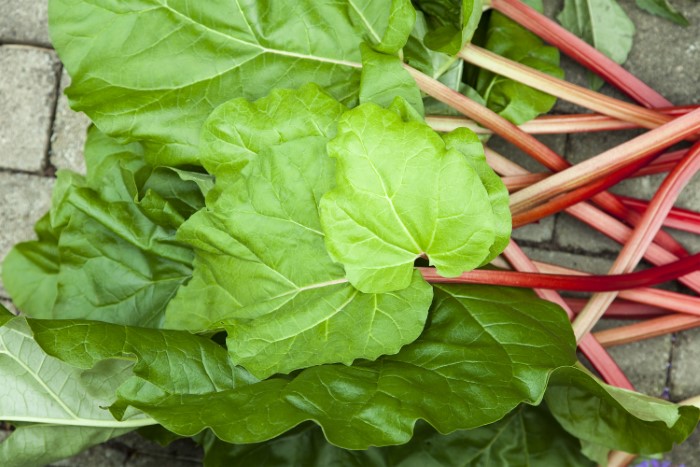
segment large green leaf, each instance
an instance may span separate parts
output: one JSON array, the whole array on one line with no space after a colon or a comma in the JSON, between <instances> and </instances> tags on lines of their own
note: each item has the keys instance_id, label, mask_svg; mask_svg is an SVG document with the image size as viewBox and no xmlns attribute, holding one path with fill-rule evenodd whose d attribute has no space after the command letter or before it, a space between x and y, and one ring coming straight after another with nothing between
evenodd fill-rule
<instances>
[{"instance_id":1,"label":"large green leaf","mask_svg":"<svg viewBox=\"0 0 700 467\"><path fill-rule=\"evenodd\" d=\"M328 443L320 429L309 426L265 443L246 445L234 445L222 442L210 436L204 444L205 454L204 464L208 467L221 467L233 465L257 465L266 467L311 466L405 467L475 466L496 467L559 466L573 467L594 465L581 454L578 440L564 431L552 417L544 406L532 407L525 406L514 410L501 421L473 430L460 430L443 436L425 423L416 424L412 440L403 445L357 451L344 450Z\"/></svg>"},{"instance_id":2,"label":"large green leaf","mask_svg":"<svg viewBox=\"0 0 700 467\"><path fill-rule=\"evenodd\" d=\"M522 402L537 404L541 399L551 372L556 368L573 364L575 360L575 343L567 317L557 305L534 298L532 294L523 290L473 286L439 286L425 332L414 342L403 347L398 354L383 356L373 362L359 361L351 365L321 365L306 369L289 378L275 377L232 390L198 395L169 393L144 380L120 387L118 413L128 404L149 414L171 432L190 437L208 427L225 442L250 443L271 439L310 419L320 425L329 441L338 446L351 449L405 443L410 439L417 419L424 419L442 433L474 428L498 421Z\"/></svg>"},{"instance_id":3,"label":"large green leaf","mask_svg":"<svg viewBox=\"0 0 700 467\"><path fill-rule=\"evenodd\" d=\"M66 90L73 108L87 113L101 130L109 135L130 140L143 140L149 150L144 154L157 165L179 165L198 162L197 153L199 130L206 117L220 104L236 97L259 98L278 87L297 87L310 81L319 84L344 103L356 103L360 68L359 43L367 42L386 53L395 53L404 45L416 17L409 0L347 0L339 2L298 1L290 2L268 2L225 0L215 2L178 0L142 0L135 2L116 0L51 0L49 9L51 34L54 45L72 78L72 85Z\"/></svg>"},{"instance_id":4,"label":"large green leaf","mask_svg":"<svg viewBox=\"0 0 700 467\"><path fill-rule=\"evenodd\" d=\"M493 11L488 17L488 22L483 25L485 30L479 44L494 53L559 78L563 78L564 72L559 66L559 53L556 48L545 46L540 38L500 13ZM468 75L468 82L484 100L488 108L516 124L521 124L549 111L556 102L557 98L508 78L500 76L481 68L476 69L472 67Z\"/></svg>"},{"instance_id":5,"label":"large green leaf","mask_svg":"<svg viewBox=\"0 0 700 467\"><path fill-rule=\"evenodd\" d=\"M141 414L121 422L116 420L104 407L114 402L116 388L131 376L131 369L122 362L102 362L97 368L86 370L68 364L47 354L37 343L25 318L17 317L0 326L0 377L4 383L0 387L0 420L12 422L24 422L112 429L129 429L155 423Z\"/></svg>"},{"instance_id":6,"label":"large green leaf","mask_svg":"<svg viewBox=\"0 0 700 467\"><path fill-rule=\"evenodd\" d=\"M566 430L587 443L632 453L649 454L669 451L675 443L681 443L690 435L697 425L700 412L696 407L676 405L667 401L603 384L584 370L576 368L563 368L556 371L552 377L546 396L546 401L554 416Z\"/></svg>"},{"instance_id":7,"label":"large green leaf","mask_svg":"<svg viewBox=\"0 0 700 467\"><path fill-rule=\"evenodd\" d=\"M557 17L561 25L587 42L616 62L621 64L625 62L632 47L635 30L634 24L620 6L616 0L564 0L564 7ZM596 88L603 84L602 80L596 75L590 75L591 85Z\"/></svg>"},{"instance_id":8,"label":"large green leaf","mask_svg":"<svg viewBox=\"0 0 700 467\"><path fill-rule=\"evenodd\" d=\"M443 276L453 277L482 264L495 240L495 218L488 194L477 172L460 150L469 146L451 147L434 131L422 122L404 122L398 114L372 104L364 104L342 115L338 127L338 136L328 144L329 155L337 160L336 187L322 198L320 205L321 219L328 250L334 260L343 264L350 282L363 292L382 292L403 289L411 282L414 261L425 253ZM484 163L473 158L473 164Z\"/></svg>"},{"instance_id":9,"label":"large green leaf","mask_svg":"<svg viewBox=\"0 0 700 467\"><path fill-rule=\"evenodd\" d=\"M4 262L3 279L18 308L33 317L50 318L87 318L127 324L158 326L162 321L165 307L182 283L190 277L193 257L191 250L175 241L175 229L193 212L203 206L203 197L196 181L185 179L183 174L164 168L156 170L144 163L142 147L138 144L122 145L93 128L89 132L85 153L88 171L86 177L65 171L59 172L53 195L51 212L36 224L38 240L19 244L11 251Z\"/></svg>"},{"instance_id":10,"label":"large green leaf","mask_svg":"<svg viewBox=\"0 0 700 467\"><path fill-rule=\"evenodd\" d=\"M229 112L228 126L218 119L219 133L238 134L248 132L243 140L257 141L255 151L248 151L247 176L240 184L231 184L225 177L229 173L237 179L236 171L219 170L217 178L225 187L208 209L195 214L179 231L178 237L197 249L193 279L180 291L167 310L167 325L198 331L225 328L229 335L227 343L233 360L261 378L318 364L341 362L348 364L359 358L374 359L384 354L394 354L404 345L415 340L422 331L432 297L432 290L417 272L413 273L410 287L397 293L385 294L364 294L350 285L341 266L333 262L326 251L318 216L318 201L334 182L334 161L327 156L325 146L335 130L327 120L342 107L313 85L298 91L280 91L254 104L235 103L238 107L254 109L248 112ZM265 123L280 116L287 119L277 138L268 138Z\"/></svg>"}]
</instances>

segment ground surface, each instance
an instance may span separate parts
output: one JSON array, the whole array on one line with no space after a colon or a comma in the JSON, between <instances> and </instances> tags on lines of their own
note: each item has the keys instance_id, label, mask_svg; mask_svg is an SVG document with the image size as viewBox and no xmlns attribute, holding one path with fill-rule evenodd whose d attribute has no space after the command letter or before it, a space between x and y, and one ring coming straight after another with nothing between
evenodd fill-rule
<instances>
[{"instance_id":1,"label":"ground surface","mask_svg":"<svg viewBox=\"0 0 700 467\"><path fill-rule=\"evenodd\" d=\"M62 91L70 81L48 40L46 0L0 0L0 226L0 261L16 242L32 238L33 223L48 209L55 170L60 169L84 170L81 158L87 118L70 110ZM683 28L640 12L630 0L623 0L622 4L637 25L636 41L626 67L676 104L700 103L700 3L693 0L676 0L672 1L690 20L691 26ZM653 339L644 342L610 349L611 353L639 391L655 396L665 396L677 401L700 393L700 329ZM583 228L577 221L566 217L558 217L518 231L514 235L533 257L599 273L605 272L619 250L616 244ZM116 466L197 465L202 455L190 445L181 443L166 450L130 435L95 448L84 454L56 465ZM545 142L572 161L580 161L628 138L630 133L543 137ZM696 435L668 456L674 465L700 465L700 434ZM660 180L656 177L625 183L625 192L638 197L650 197ZM678 204L700 211L700 179L696 179L686 190ZM565 59L568 79L585 83L585 74ZM692 252L700 251L700 238L681 237ZM545 2L549 15L561 9L561 2L549 0ZM576 112L575 106L560 102L555 110L562 113ZM511 147L496 142L494 147L504 154L515 154ZM7 305L11 303L0 283L0 301Z\"/></svg>"}]
</instances>

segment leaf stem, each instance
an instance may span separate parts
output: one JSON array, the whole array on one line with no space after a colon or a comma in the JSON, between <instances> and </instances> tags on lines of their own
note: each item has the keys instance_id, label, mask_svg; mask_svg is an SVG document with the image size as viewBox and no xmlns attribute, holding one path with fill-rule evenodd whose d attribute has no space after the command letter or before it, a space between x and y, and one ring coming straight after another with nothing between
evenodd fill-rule
<instances>
[{"instance_id":1,"label":"leaf stem","mask_svg":"<svg viewBox=\"0 0 700 467\"><path fill-rule=\"evenodd\" d=\"M641 322L600 331L593 334L603 347L610 347L629 343L660 336L671 333L691 329L700 326L700 317L680 314L669 315L647 320Z\"/></svg>"},{"instance_id":2,"label":"leaf stem","mask_svg":"<svg viewBox=\"0 0 700 467\"><path fill-rule=\"evenodd\" d=\"M605 55L552 20L520 1L516 0L490 0L491 7L510 18L540 37L545 41L555 46L581 64L599 75L604 79L646 107L651 108L669 107L671 103L657 92Z\"/></svg>"},{"instance_id":3,"label":"leaf stem","mask_svg":"<svg viewBox=\"0 0 700 467\"><path fill-rule=\"evenodd\" d=\"M573 84L521 64L479 47L468 43L459 53L459 57L469 63L497 74L514 80L551 95L626 122L630 122L645 128L655 128L672 120L672 117L656 111L625 102Z\"/></svg>"},{"instance_id":4,"label":"leaf stem","mask_svg":"<svg viewBox=\"0 0 700 467\"><path fill-rule=\"evenodd\" d=\"M636 272L619 274L581 276L575 275L529 273L513 271L477 270L466 272L457 277L448 278L440 276L434 268L424 267L417 268L429 283L451 283L496 285L529 288L537 288L576 291L595 292L607 292L654 285L674 279L697 270L700 259L700 252L671 263ZM577 319L581 320L581 315L586 316L582 312Z\"/></svg>"}]
</instances>

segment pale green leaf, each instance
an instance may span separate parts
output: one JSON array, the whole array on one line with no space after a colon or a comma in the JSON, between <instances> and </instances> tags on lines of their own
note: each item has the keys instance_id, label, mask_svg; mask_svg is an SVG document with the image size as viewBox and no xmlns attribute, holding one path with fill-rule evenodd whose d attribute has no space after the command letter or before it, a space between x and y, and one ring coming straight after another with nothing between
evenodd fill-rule
<instances>
[{"instance_id":1,"label":"pale green leaf","mask_svg":"<svg viewBox=\"0 0 700 467\"><path fill-rule=\"evenodd\" d=\"M553 374L546 396L547 403L554 416L565 429L583 441L605 447L632 453L647 454L669 451L675 443L681 443L690 435L697 425L700 410L691 406L681 406L659 399L607 385L592 377L587 371L576 368L562 368Z\"/></svg>"},{"instance_id":2,"label":"pale green leaf","mask_svg":"<svg viewBox=\"0 0 700 467\"><path fill-rule=\"evenodd\" d=\"M387 109L397 97L401 97L423 117L424 111L421 93L415 81L403 67L402 61L398 57L377 53L364 44L360 47L362 51L362 63L363 67L361 77L359 97L361 103L371 102Z\"/></svg>"},{"instance_id":3,"label":"pale green leaf","mask_svg":"<svg viewBox=\"0 0 700 467\"><path fill-rule=\"evenodd\" d=\"M52 0L49 6L50 30L54 46L72 78L72 85L66 90L72 107L88 114L103 132L119 138L144 142L148 150L144 155L155 165L197 164L199 130L205 119L217 106L235 97L260 98L276 87L297 87L309 82L318 83L343 103L356 103L360 69L359 43L368 42L385 52L396 53L403 46L412 27L412 8L407 0L319 2L311 0L289 2L189 1L140 0L136 2L72 0Z\"/></svg>"},{"instance_id":4,"label":"pale green leaf","mask_svg":"<svg viewBox=\"0 0 700 467\"><path fill-rule=\"evenodd\" d=\"M116 420L104 407L112 404L115 389L131 376L130 367L117 363L86 371L63 362L49 355L37 344L25 318L17 317L5 323L0 329L0 377L4 383L0 387L0 420L12 422L27 422L98 428L132 428L155 423L140 415L121 422Z\"/></svg>"},{"instance_id":5,"label":"pale green leaf","mask_svg":"<svg viewBox=\"0 0 700 467\"><path fill-rule=\"evenodd\" d=\"M482 264L494 242L495 220L488 194L477 173L462 153L447 146L441 137L424 123L403 121L396 113L371 104L364 104L344 114L338 125L338 136L328 144L329 155L337 160L336 187L322 198L320 205L321 219L327 247L332 259L344 265L349 281L364 292L382 292L406 288L411 281L414 261L424 253L442 276L453 277Z\"/></svg>"},{"instance_id":6,"label":"pale green leaf","mask_svg":"<svg viewBox=\"0 0 700 467\"><path fill-rule=\"evenodd\" d=\"M618 63L624 63L632 46L635 29L634 24L615 0L564 0L564 7L557 17L560 23L568 30L575 34Z\"/></svg>"},{"instance_id":7,"label":"pale green leaf","mask_svg":"<svg viewBox=\"0 0 700 467\"><path fill-rule=\"evenodd\" d=\"M195 247L196 255L193 278L178 294L167 310L167 326L200 331L225 328L228 333L228 345L232 360L261 378L319 364L341 362L348 364L359 358L374 359L383 354L392 354L419 336L423 328L433 292L417 271L413 273L410 287L400 292L382 295L361 293L347 282L343 268L332 260L326 251L319 221L317 202L334 182L334 161L326 155L326 143L335 131L328 120L333 115L326 109L337 110L343 106L327 104L332 99L316 88L309 86L297 92L279 91L269 98L247 106L252 112L229 113L228 127L222 119L216 124L230 134L240 134L238 123L248 132L246 140L256 141L256 150L247 163L246 177L238 185L227 181L226 174L238 179L236 171L219 170L216 182L225 186L214 203L192 217L179 231L178 238ZM265 122L283 115L287 121L278 138L265 138ZM272 114L257 109L273 109ZM245 104L235 101L239 107L246 108Z\"/></svg>"},{"instance_id":8,"label":"pale green leaf","mask_svg":"<svg viewBox=\"0 0 700 467\"><path fill-rule=\"evenodd\" d=\"M414 342L403 347L398 354L382 356L374 362L359 361L350 366L336 364L315 366L301 371L288 378L276 377L228 391L197 395L185 394L168 394L144 380L120 387L119 413L126 404L143 410L172 432L190 437L209 427L222 440L234 443L260 442L275 437L308 420L321 426L328 440L337 446L352 449L405 443L411 438L416 420L424 419L442 433L474 428L498 421L522 402L537 404L541 401L551 370L575 363L575 343L567 316L557 305L535 298L528 291L484 286L440 286L424 333Z\"/></svg>"}]
</instances>

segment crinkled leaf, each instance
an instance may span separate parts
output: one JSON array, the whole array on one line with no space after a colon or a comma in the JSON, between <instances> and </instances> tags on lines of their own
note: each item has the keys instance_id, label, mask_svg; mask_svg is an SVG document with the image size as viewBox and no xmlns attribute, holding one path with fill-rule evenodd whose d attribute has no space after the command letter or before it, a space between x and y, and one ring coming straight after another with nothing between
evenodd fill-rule
<instances>
[{"instance_id":1,"label":"crinkled leaf","mask_svg":"<svg viewBox=\"0 0 700 467\"><path fill-rule=\"evenodd\" d=\"M456 55L466 43L470 41L478 25L482 10L482 0L416 0L415 3L425 16L430 28L424 39L425 45L431 49L451 55Z\"/></svg>"},{"instance_id":2,"label":"crinkled leaf","mask_svg":"<svg viewBox=\"0 0 700 467\"><path fill-rule=\"evenodd\" d=\"M377 53L364 44L361 48L362 52L362 63L363 67L361 77L359 97L361 103L371 102L383 107L389 107L397 97L401 97L422 116L424 113L422 97L416 82L404 68L401 61L398 57Z\"/></svg>"},{"instance_id":3,"label":"crinkled leaf","mask_svg":"<svg viewBox=\"0 0 700 467\"><path fill-rule=\"evenodd\" d=\"M620 64L624 63L632 47L635 30L634 24L620 6L616 0L565 0L563 10L556 16L562 26L587 42L616 62ZM591 73L588 77L592 88L599 88L603 83L602 79L596 75Z\"/></svg>"},{"instance_id":4,"label":"crinkled leaf","mask_svg":"<svg viewBox=\"0 0 700 467\"><path fill-rule=\"evenodd\" d=\"M557 305L533 297L531 293L522 290L480 286L438 286L437 295L424 333L414 342L403 347L398 354L383 356L373 362L359 361L350 366L338 365L322 365L306 369L289 378L276 377L228 391L198 395L184 394L169 394L144 381L132 381L132 385L120 388L120 412L127 403L146 412L169 430L181 435L190 436L210 427L219 438L232 443L258 442L273 438L310 419L322 427L328 440L338 446L351 449L404 443L410 440L416 420L424 419L442 433L474 428L497 421L522 402L536 404L541 400L550 372L555 368L573 364L575 360L575 344L568 318Z\"/></svg>"},{"instance_id":5,"label":"crinkled leaf","mask_svg":"<svg viewBox=\"0 0 700 467\"><path fill-rule=\"evenodd\" d=\"M137 2L72 0L51 0L50 5L50 27L53 43L72 78L72 84L67 91L72 107L88 114L103 132L119 138L144 141L148 150L144 155L155 165L180 165L198 162L197 154L199 131L203 122L216 106L235 97L258 98L278 87L297 87L310 81L319 84L344 103L356 103L360 69L359 43L368 42L384 52L395 53L403 46L412 27L414 14L408 0L325 2L306 0L292 2L186 1L141 0Z\"/></svg>"},{"instance_id":6,"label":"crinkled leaf","mask_svg":"<svg viewBox=\"0 0 700 467\"><path fill-rule=\"evenodd\" d=\"M410 283L415 259L426 253L441 275L452 277L479 266L489 254L489 250L494 242L495 221L488 194L477 173L461 152L448 146L439 135L423 123L403 121L396 113L371 104L364 104L342 115L338 127L338 136L328 144L329 155L337 160L336 187L323 197L320 204L321 220L328 250L334 260L343 264L350 282L364 292L383 292L405 288Z\"/></svg>"},{"instance_id":7,"label":"crinkled leaf","mask_svg":"<svg viewBox=\"0 0 700 467\"><path fill-rule=\"evenodd\" d=\"M318 216L318 201L334 182L334 161L327 156L325 148L330 135L318 134L317 122L327 118L330 98L315 87L308 87L298 92L277 92L268 106L269 98L249 106L255 109L274 108L274 116L286 116L285 137L265 139L251 130L250 139L257 141L257 155L248 162L248 174L242 183L233 186L222 175L216 179L227 186L209 208L196 214L181 229L177 237L196 248L195 272L192 279L179 293L168 309L167 325L193 330L226 329L231 358L260 378L318 364L341 362L349 364L357 358L375 359L381 355L396 353L404 345L415 340L422 331L433 292L417 271L413 273L410 287L400 292L387 294L364 294L350 285L341 266L333 262L326 251ZM244 128L264 128L270 114L262 112L261 121L253 121L246 112L230 113L228 133L238 133L238 114Z\"/></svg>"},{"instance_id":8,"label":"crinkled leaf","mask_svg":"<svg viewBox=\"0 0 700 467\"><path fill-rule=\"evenodd\" d=\"M602 383L583 370L576 368L562 368L553 374L546 396L547 403L554 416L565 429L582 440L612 449L633 453L650 454L669 451L675 443L680 443L686 439L697 425L700 410L691 406L681 406L656 398L606 385Z\"/></svg>"},{"instance_id":9,"label":"crinkled leaf","mask_svg":"<svg viewBox=\"0 0 700 467\"><path fill-rule=\"evenodd\" d=\"M688 26L689 22L682 13L677 10L668 0L636 0L636 5L640 8L648 12L673 22L682 26Z\"/></svg>"},{"instance_id":10,"label":"crinkled leaf","mask_svg":"<svg viewBox=\"0 0 700 467\"><path fill-rule=\"evenodd\" d=\"M0 445L0 465L7 467L42 467L56 461L76 455L88 448L102 443L131 431L131 429L101 428L74 426L63 426L40 424L31 424L18 427Z\"/></svg>"},{"instance_id":11,"label":"crinkled leaf","mask_svg":"<svg viewBox=\"0 0 700 467\"><path fill-rule=\"evenodd\" d=\"M0 378L4 382L0 387L0 420L102 428L131 428L152 423L149 419L139 416L123 422L118 421L104 408L113 402L115 389L131 376L130 368L118 362L87 371L71 365L49 355L38 345L25 318L17 317L6 322L0 329Z\"/></svg>"},{"instance_id":12,"label":"crinkled leaf","mask_svg":"<svg viewBox=\"0 0 700 467\"><path fill-rule=\"evenodd\" d=\"M480 40L480 45L497 54L556 77L563 78L564 72L559 66L559 53L556 48L544 45L540 38L500 13L493 11L488 18L488 23L484 25L485 30L484 35ZM521 124L549 111L556 102L556 98L513 80L493 73L484 69L471 67L468 82L486 102L487 107L516 124Z\"/></svg>"},{"instance_id":13,"label":"crinkled leaf","mask_svg":"<svg viewBox=\"0 0 700 467\"><path fill-rule=\"evenodd\" d=\"M285 151L285 143L306 138L325 142L336 133L337 118L348 109L313 84L308 84L297 90L275 89L267 96L252 102L242 98L232 100L221 105L207 118L202 131L201 162L208 172L217 177L216 186L221 188L239 181L249 162L259 156L278 151Z\"/></svg>"},{"instance_id":14,"label":"crinkled leaf","mask_svg":"<svg viewBox=\"0 0 700 467\"><path fill-rule=\"evenodd\" d=\"M460 128L444 136L446 147L455 149L464 155L467 160L478 175L489 196L490 205L493 212L495 239L490 249L490 253L483 262L485 265L501 253L509 243L512 228L511 215L508 191L501 179L487 164L482 143L475 133L465 128Z\"/></svg>"},{"instance_id":15,"label":"crinkled leaf","mask_svg":"<svg viewBox=\"0 0 700 467\"><path fill-rule=\"evenodd\" d=\"M49 354L77 368L89 369L113 359L127 360L133 363L133 375L147 379L156 386L172 393L200 394L229 389L241 384L246 384L255 380L242 369L233 367L229 363L226 349L211 340L183 331L148 329L87 320L31 320L30 324L37 343Z\"/></svg>"},{"instance_id":16,"label":"crinkled leaf","mask_svg":"<svg viewBox=\"0 0 700 467\"><path fill-rule=\"evenodd\" d=\"M321 430L310 426L260 444L234 445L222 442L211 436L204 445L205 451L204 464L210 467L254 464L269 467L297 465L322 467L328 465L374 467L430 467L479 465L492 467L549 466L588 467L594 465L581 454L578 440L562 429L544 407L520 407L500 421L474 430L460 430L443 436L425 423L416 424L412 440L404 445L370 449L363 451L352 451L339 448L326 441Z\"/></svg>"},{"instance_id":17,"label":"crinkled leaf","mask_svg":"<svg viewBox=\"0 0 700 467\"><path fill-rule=\"evenodd\" d=\"M165 307L182 283L190 277L193 254L189 248L175 242L175 229L194 211L203 205L203 197L196 182L182 178L183 173L165 169L153 169L144 163L142 149L139 144L122 145L91 128L86 146L87 177L61 170L53 194L51 212L37 223L38 240L17 245L6 258L3 268L4 283L19 309L31 316L45 318L90 318L119 323L158 326L162 321Z\"/></svg>"}]
</instances>

